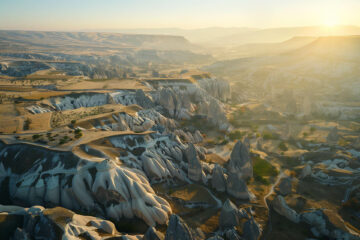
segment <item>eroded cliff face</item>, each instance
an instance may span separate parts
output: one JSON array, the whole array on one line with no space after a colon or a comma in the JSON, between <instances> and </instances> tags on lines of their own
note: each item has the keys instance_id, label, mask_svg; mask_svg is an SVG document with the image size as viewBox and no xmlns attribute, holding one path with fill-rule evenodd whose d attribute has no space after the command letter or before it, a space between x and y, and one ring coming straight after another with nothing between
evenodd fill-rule
<instances>
[{"instance_id":1,"label":"eroded cliff face","mask_svg":"<svg viewBox=\"0 0 360 240\"><path fill-rule=\"evenodd\" d=\"M122 218L137 218L141 219L151 226L157 224L165 224L171 211L169 204L162 198L156 195L143 172L138 170L119 165L115 161L108 159L97 162L80 158L71 152L60 152L25 144L5 145L1 144L0 161L2 191L8 192L9 201L18 201L27 205L62 206L74 210L79 210L87 212L93 212L110 219L120 220Z\"/></svg>"},{"instance_id":2,"label":"eroded cliff face","mask_svg":"<svg viewBox=\"0 0 360 240\"><path fill-rule=\"evenodd\" d=\"M199 83L174 81L170 84L167 82L161 82L154 84L145 83L153 90L146 92L139 90L135 91L131 90L123 90L110 93L97 93L73 94L62 97L57 97L51 98L48 105L35 105L27 107L27 110L34 114L42 113L57 110L61 111L81 108L82 107L89 107L102 106L106 104L120 104L126 106L136 104L143 108L158 112L167 117L178 120L189 119L196 115L203 115L215 126L222 130L227 130L229 126L224 109L225 106L223 102L230 98L230 89L228 83L214 79L202 79L197 82Z\"/></svg>"},{"instance_id":3,"label":"eroded cliff face","mask_svg":"<svg viewBox=\"0 0 360 240\"><path fill-rule=\"evenodd\" d=\"M53 115L74 116L77 112L112 107L117 110L98 112L86 119L76 118L80 121L63 121L59 126L69 131L81 131L85 136L66 145L34 143L0 143L0 190L5 199L3 204L16 204L26 207L38 205L48 208L58 206L74 211L104 218L112 221L116 224L127 220L144 225L151 226L169 224L169 236L176 236L183 233L170 233L179 220L169 223L169 217L172 212L167 194L156 193L150 184L187 184L202 185L220 207L220 201L207 188L218 178L223 180L218 187L212 186L222 193L227 187L227 170L221 166L217 166L217 173L213 171L215 165L205 161L205 156L210 153L202 144L205 135L193 126L182 126L183 122L200 116L204 123L216 129L227 130L229 127L223 106L229 95L228 85L215 79L204 79L197 82L180 83L176 81L166 84L150 85L150 91L136 90L116 90L106 93L98 92L76 93L42 100L33 105L28 104L24 107L32 114L50 113ZM87 133L95 135L89 141ZM186 205L191 208L197 202ZM209 206L204 203L200 202L200 206Z\"/></svg>"}]
</instances>

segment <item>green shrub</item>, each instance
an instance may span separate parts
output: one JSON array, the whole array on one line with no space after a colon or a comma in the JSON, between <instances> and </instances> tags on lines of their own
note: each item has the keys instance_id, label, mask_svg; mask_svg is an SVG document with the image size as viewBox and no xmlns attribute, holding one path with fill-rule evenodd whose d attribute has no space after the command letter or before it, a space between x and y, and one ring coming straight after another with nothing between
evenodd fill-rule
<instances>
[{"instance_id":1,"label":"green shrub","mask_svg":"<svg viewBox=\"0 0 360 240\"><path fill-rule=\"evenodd\" d=\"M259 158L255 158L253 162L253 169L254 177L259 176L263 177L266 176L275 176L278 174L278 170L271 164L267 161L258 157Z\"/></svg>"},{"instance_id":2,"label":"green shrub","mask_svg":"<svg viewBox=\"0 0 360 240\"><path fill-rule=\"evenodd\" d=\"M303 132L303 137L307 137L308 135L308 133L307 132Z\"/></svg>"},{"instance_id":3,"label":"green shrub","mask_svg":"<svg viewBox=\"0 0 360 240\"><path fill-rule=\"evenodd\" d=\"M315 127L311 127L310 130L311 134L312 133L316 131L316 128Z\"/></svg>"},{"instance_id":4,"label":"green shrub","mask_svg":"<svg viewBox=\"0 0 360 240\"><path fill-rule=\"evenodd\" d=\"M261 176L256 175L254 178L256 182L258 182L265 185L269 185L270 183L268 180Z\"/></svg>"},{"instance_id":5,"label":"green shrub","mask_svg":"<svg viewBox=\"0 0 360 240\"><path fill-rule=\"evenodd\" d=\"M82 137L83 134L81 132L77 134L75 134L75 138L77 139Z\"/></svg>"},{"instance_id":6,"label":"green shrub","mask_svg":"<svg viewBox=\"0 0 360 240\"><path fill-rule=\"evenodd\" d=\"M267 131L264 131L263 134L263 139L266 140L275 140L279 139L279 136Z\"/></svg>"},{"instance_id":7,"label":"green shrub","mask_svg":"<svg viewBox=\"0 0 360 240\"><path fill-rule=\"evenodd\" d=\"M23 129L25 130L29 130L30 126L30 125L32 122L32 120L28 118L24 121Z\"/></svg>"},{"instance_id":8,"label":"green shrub","mask_svg":"<svg viewBox=\"0 0 360 240\"><path fill-rule=\"evenodd\" d=\"M244 134L242 133L238 130L234 131L233 131L228 134L229 137L232 141L241 139Z\"/></svg>"},{"instance_id":9,"label":"green shrub","mask_svg":"<svg viewBox=\"0 0 360 240\"><path fill-rule=\"evenodd\" d=\"M225 145L229 143L229 141L225 139L221 141L217 144L220 145Z\"/></svg>"},{"instance_id":10,"label":"green shrub","mask_svg":"<svg viewBox=\"0 0 360 240\"><path fill-rule=\"evenodd\" d=\"M38 134L34 134L32 137L33 140L36 140L40 138L42 136Z\"/></svg>"}]
</instances>

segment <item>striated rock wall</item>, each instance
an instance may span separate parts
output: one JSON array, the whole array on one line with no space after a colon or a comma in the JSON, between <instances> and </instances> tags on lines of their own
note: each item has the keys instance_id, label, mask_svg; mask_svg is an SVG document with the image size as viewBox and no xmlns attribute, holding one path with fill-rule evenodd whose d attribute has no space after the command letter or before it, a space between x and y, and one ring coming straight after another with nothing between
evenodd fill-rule
<instances>
[{"instance_id":1,"label":"striated rock wall","mask_svg":"<svg viewBox=\"0 0 360 240\"><path fill-rule=\"evenodd\" d=\"M0 181L2 185L2 190L9 193L8 199L21 202L27 205L62 206L74 210L80 210L88 212L95 212L102 216L112 219L119 220L123 218L136 218L144 220L148 225L165 224L171 211L169 204L163 199L155 194L143 172L135 169L131 169L117 165L113 160L104 160L100 162L94 162L80 158L70 152L59 152L24 144L5 145L1 143L0 160Z\"/></svg>"}]
</instances>

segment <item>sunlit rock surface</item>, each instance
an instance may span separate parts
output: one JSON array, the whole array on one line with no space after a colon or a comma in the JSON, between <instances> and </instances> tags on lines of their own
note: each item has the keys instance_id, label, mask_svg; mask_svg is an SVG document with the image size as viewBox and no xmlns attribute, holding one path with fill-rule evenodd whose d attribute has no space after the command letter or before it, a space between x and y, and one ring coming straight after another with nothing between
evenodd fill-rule
<instances>
[{"instance_id":1,"label":"sunlit rock surface","mask_svg":"<svg viewBox=\"0 0 360 240\"><path fill-rule=\"evenodd\" d=\"M142 239L142 235L130 235L119 233L112 222L91 216L80 215L62 207L58 207L46 209L41 206L35 206L27 208L0 205L0 214L1 222L0 231L2 239L80 239L84 238L89 239L106 239L110 237L117 237L126 240L138 240Z\"/></svg>"},{"instance_id":2,"label":"sunlit rock surface","mask_svg":"<svg viewBox=\"0 0 360 240\"><path fill-rule=\"evenodd\" d=\"M300 220L300 216L294 210L289 207L285 201L285 199L280 195L278 195L272 202L272 206L275 211L281 215L285 217L291 221L295 223L299 223Z\"/></svg>"},{"instance_id":3,"label":"sunlit rock surface","mask_svg":"<svg viewBox=\"0 0 360 240\"><path fill-rule=\"evenodd\" d=\"M226 188L226 180L225 175L223 169L220 165L216 164L214 168L212 173L211 186L215 189L220 192L225 192Z\"/></svg>"},{"instance_id":4,"label":"sunlit rock surface","mask_svg":"<svg viewBox=\"0 0 360 240\"><path fill-rule=\"evenodd\" d=\"M123 218L136 218L144 220L150 227L157 223L162 224L166 223L171 209L168 203L163 199L155 194L149 183L145 174L141 171L120 166L111 160L105 160L101 162L94 162L82 159L70 152L59 152L24 144L5 145L1 143L0 162L1 181L8 190L10 200L22 202L27 205L62 206L72 210L81 210L87 212L96 212L100 215L112 219L119 220Z\"/></svg>"},{"instance_id":5,"label":"sunlit rock surface","mask_svg":"<svg viewBox=\"0 0 360 240\"><path fill-rule=\"evenodd\" d=\"M301 220L306 223L310 225L310 228L313 234L317 237L323 237L331 239L360 239L360 235L350 230L339 215L329 210L323 209L325 210L317 210L306 212L301 214Z\"/></svg>"},{"instance_id":6,"label":"sunlit rock surface","mask_svg":"<svg viewBox=\"0 0 360 240\"><path fill-rule=\"evenodd\" d=\"M239 175L242 179L246 179L252 177L253 175L253 170L252 161L249 155L249 150L245 143L238 141L235 145L231 153L229 162L227 168L230 173Z\"/></svg>"}]
</instances>

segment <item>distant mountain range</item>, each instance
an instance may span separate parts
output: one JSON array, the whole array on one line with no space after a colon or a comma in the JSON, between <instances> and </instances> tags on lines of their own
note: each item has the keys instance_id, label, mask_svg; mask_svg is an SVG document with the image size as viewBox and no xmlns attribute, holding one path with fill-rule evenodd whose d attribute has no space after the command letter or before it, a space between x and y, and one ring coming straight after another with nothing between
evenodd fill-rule
<instances>
[{"instance_id":1,"label":"distant mountain range","mask_svg":"<svg viewBox=\"0 0 360 240\"><path fill-rule=\"evenodd\" d=\"M316 37L320 36L343 35L355 35L360 34L360 27L354 26L336 26L331 28L320 26L305 26L301 27L273 28L263 29L239 27L241 28L226 28L216 27L197 29L160 28L156 29L106 29L108 30L101 29L93 30L100 32L116 32L136 34L149 34L174 35L183 36L191 42L198 44L204 44L212 46L231 46L252 43L277 42L285 41L296 36L309 36Z\"/></svg>"},{"instance_id":2,"label":"distant mountain range","mask_svg":"<svg viewBox=\"0 0 360 240\"><path fill-rule=\"evenodd\" d=\"M197 48L182 36L159 35L137 34L111 33L89 32L63 32L41 31L18 31L0 30L0 41L1 45L17 45L20 47L39 47L52 49L57 48L108 48L113 49L128 48L154 49L159 50L191 50Z\"/></svg>"},{"instance_id":3,"label":"distant mountain range","mask_svg":"<svg viewBox=\"0 0 360 240\"><path fill-rule=\"evenodd\" d=\"M263 54L258 56L246 57L241 57L236 59L220 61L204 68L207 71L224 78L235 84L234 90L238 87L238 91L244 91L244 87L249 88L262 94L269 94L275 89L293 89L303 94L312 92L321 93L328 96L346 98L357 99L360 93L358 77L360 73L360 36L330 36L326 37L319 37L312 40L309 38L296 38L282 43L276 44L277 54L274 50L271 54ZM269 49L268 44L266 44L267 50Z\"/></svg>"}]
</instances>

